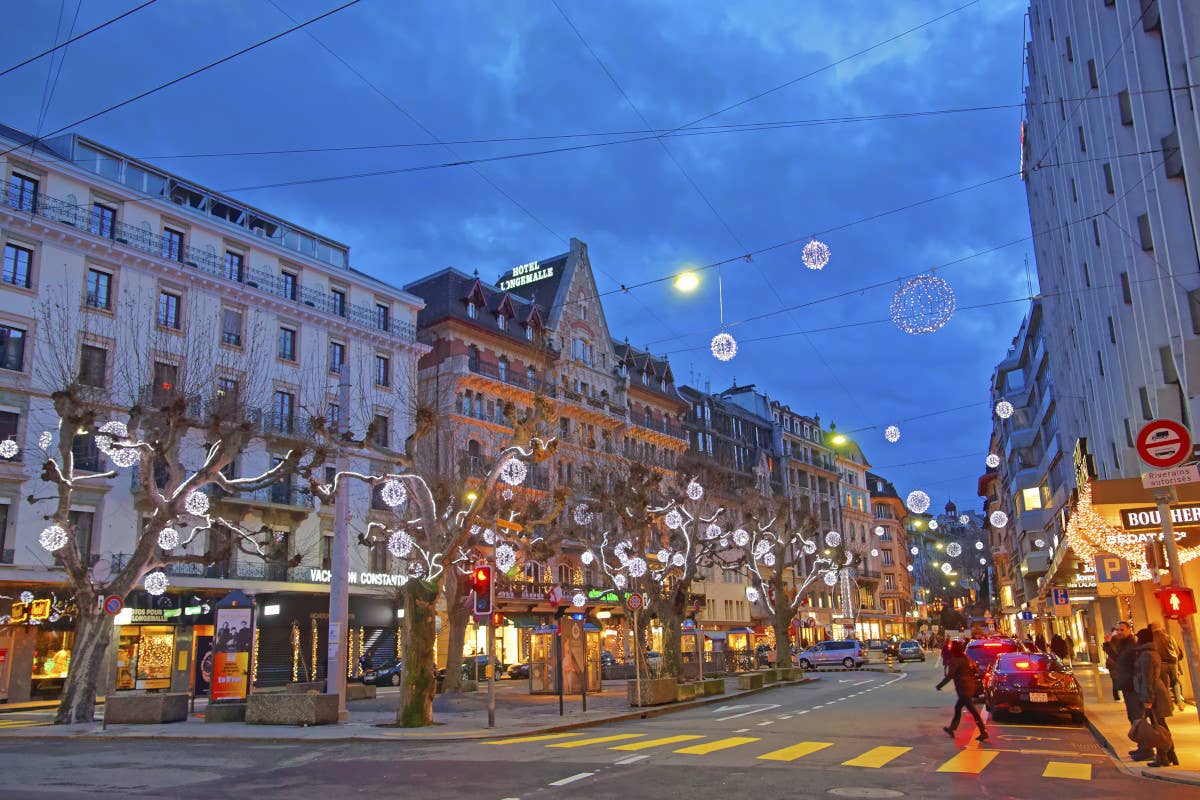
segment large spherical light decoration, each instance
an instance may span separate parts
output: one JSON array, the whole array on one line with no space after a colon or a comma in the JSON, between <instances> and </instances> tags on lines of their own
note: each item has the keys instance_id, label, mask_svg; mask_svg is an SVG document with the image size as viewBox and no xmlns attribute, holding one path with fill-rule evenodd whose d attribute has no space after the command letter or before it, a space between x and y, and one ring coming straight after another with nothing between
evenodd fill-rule
<instances>
[{"instance_id":1,"label":"large spherical light decoration","mask_svg":"<svg viewBox=\"0 0 1200 800\"><path fill-rule=\"evenodd\" d=\"M20 451L19 445L13 439L7 439L0 442L0 458L9 459L16 457Z\"/></svg>"},{"instance_id":2,"label":"large spherical light decoration","mask_svg":"<svg viewBox=\"0 0 1200 800\"><path fill-rule=\"evenodd\" d=\"M1015 410L1013 405L1008 400L1001 400L996 404L994 409L996 416L1002 419L1009 419L1013 414Z\"/></svg>"},{"instance_id":3,"label":"large spherical light decoration","mask_svg":"<svg viewBox=\"0 0 1200 800\"><path fill-rule=\"evenodd\" d=\"M625 574L617 573L619 574L614 575L613 578L614 585L619 589L624 589L627 584L628 580Z\"/></svg>"},{"instance_id":4,"label":"large spherical light decoration","mask_svg":"<svg viewBox=\"0 0 1200 800\"><path fill-rule=\"evenodd\" d=\"M187 513L196 516L202 516L207 514L210 505L208 496L202 492L198 491L192 491L185 500L184 506Z\"/></svg>"},{"instance_id":5,"label":"large spherical light decoration","mask_svg":"<svg viewBox=\"0 0 1200 800\"><path fill-rule=\"evenodd\" d=\"M1008 521L1008 517L1005 512L998 510L992 512L989 517L989 520L992 526L999 528L1004 527Z\"/></svg>"},{"instance_id":6,"label":"large spherical light decoration","mask_svg":"<svg viewBox=\"0 0 1200 800\"><path fill-rule=\"evenodd\" d=\"M671 557L670 561L671 565L678 568L682 568L686 564L686 559L682 553L674 553Z\"/></svg>"},{"instance_id":7,"label":"large spherical light decoration","mask_svg":"<svg viewBox=\"0 0 1200 800\"><path fill-rule=\"evenodd\" d=\"M747 586L745 592L748 602L753 603L757 603L760 597L758 590L752 586Z\"/></svg>"},{"instance_id":8,"label":"large spherical light decoration","mask_svg":"<svg viewBox=\"0 0 1200 800\"><path fill-rule=\"evenodd\" d=\"M895 425L890 425L885 430L884 435L887 442L894 443L898 442L900 438L900 429Z\"/></svg>"},{"instance_id":9,"label":"large spherical light decoration","mask_svg":"<svg viewBox=\"0 0 1200 800\"><path fill-rule=\"evenodd\" d=\"M675 530L679 529L683 524L683 515L676 509L671 509L664 517L664 523L668 529Z\"/></svg>"},{"instance_id":10,"label":"large spherical light decoration","mask_svg":"<svg viewBox=\"0 0 1200 800\"><path fill-rule=\"evenodd\" d=\"M739 528L734 531L732 536L734 544L740 547L744 547L750 541L750 536L748 532L743 529Z\"/></svg>"},{"instance_id":11,"label":"large spherical light decoration","mask_svg":"<svg viewBox=\"0 0 1200 800\"><path fill-rule=\"evenodd\" d=\"M32 603L35 598L34 594L30 591L26 590L20 593L19 598L20 602L27 604Z\"/></svg>"},{"instance_id":12,"label":"large spherical light decoration","mask_svg":"<svg viewBox=\"0 0 1200 800\"><path fill-rule=\"evenodd\" d=\"M919 547L914 546L910 548L910 553L914 556L918 555L919 551Z\"/></svg>"},{"instance_id":13,"label":"large spherical light decoration","mask_svg":"<svg viewBox=\"0 0 1200 800\"><path fill-rule=\"evenodd\" d=\"M828 547L838 547L842 542L842 535L837 531L828 531L825 536L825 542Z\"/></svg>"},{"instance_id":14,"label":"large spherical light decoration","mask_svg":"<svg viewBox=\"0 0 1200 800\"><path fill-rule=\"evenodd\" d=\"M1000 464L1000 458L997 454L991 453L985 457L985 465L989 468L997 468Z\"/></svg>"},{"instance_id":15,"label":"large spherical light decoration","mask_svg":"<svg viewBox=\"0 0 1200 800\"><path fill-rule=\"evenodd\" d=\"M133 447L115 447L110 449L107 455L114 465L121 468L129 468L137 464L140 460L140 453L138 449Z\"/></svg>"},{"instance_id":16,"label":"large spherical light decoration","mask_svg":"<svg viewBox=\"0 0 1200 800\"><path fill-rule=\"evenodd\" d=\"M174 528L168 527L161 530L158 535L158 546L165 551L173 550L179 546L181 540L179 532Z\"/></svg>"},{"instance_id":17,"label":"large spherical light decoration","mask_svg":"<svg viewBox=\"0 0 1200 800\"><path fill-rule=\"evenodd\" d=\"M962 551L962 547L960 543L956 542L952 542L947 545L946 550L947 555L953 558L961 557Z\"/></svg>"},{"instance_id":18,"label":"large spherical light decoration","mask_svg":"<svg viewBox=\"0 0 1200 800\"><path fill-rule=\"evenodd\" d=\"M908 509L914 513L919 514L923 513L930 507L930 498L925 492L918 490L911 491L906 499L906 505Z\"/></svg>"},{"instance_id":19,"label":"large spherical light decoration","mask_svg":"<svg viewBox=\"0 0 1200 800\"><path fill-rule=\"evenodd\" d=\"M590 565L594 562L595 558L594 554L590 550L586 550L581 554L580 558L582 563L586 566Z\"/></svg>"},{"instance_id":20,"label":"large spherical light decoration","mask_svg":"<svg viewBox=\"0 0 1200 800\"><path fill-rule=\"evenodd\" d=\"M696 501L700 500L704 494L704 489L697 481L691 481L687 484L686 493L689 499Z\"/></svg>"},{"instance_id":21,"label":"large spherical light decoration","mask_svg":"<svg viewBox=\"0 0 1200 800\"><path fill-rule=\"evenodd\" d=\"M941 565L941 571L946 574L950 574L953 570L953 566L948 562L946 562Z\"/></svg>"},{"instance_id":22,"label":"large spherical light decoration","mask_svg":"<svg viewBox=\"0 0 1200 800\"><path fill-rule=\"evenodd\" d=\"M891 318L900 330L911 335L918 335L933 332L944 326L950 319L956 308L954 292L947 282L931 274L924 274L911 279L903 284L895 293L890 304Z\"/></svg>"},{"instance_id":23,"label":"large spherical light decoration","mask_svg":"<svg viewBox=\"0 0 1200 800\"><path fill-rule=\"evenodd\" d=\"M628 561L626 566L630 576L636 578L645 575L648 567L647 562L640 557L634 557Z\"/></svg>"},{"instance_id":24,"label":"large spherical light decoration","mask_svg":"<svg viewBox=\"0 0 1200 800\"><path fill-rule=\"evenodd\" d=\"M984 543L981 541L976 541L975 544L975 549L979 550L983 550L984 548Z\"/></svg>"},{"instance_id":25,"label":"large spherical light decoration","mask_svg":"<svg viewBox=\"0 0 1200 800\"><path fill-rule=\"evenodd\" d=\"M811 555L816 554L817 546L814 542L810 541L805 541L803 547L804 554Z\"/></svg>"},{"instance_id":26,"label":"large spherical light decoration","mask_svg":"<svg viewBox=\"0 0 1200 800\"><path fill-rule=\"evenodd\" d=\"M811 270L820 270L829 263L831 253L830 248L824 243L815 239L813 239L803 247L801 256L804 265Z\"/></svg>"},{"instance_id":27,"label":"large spherical light decoration","mask_svg":"<svg viewBox=\"0 0 1200 800\"><path fill-rule=\"evenodd\" d=\"M711 523L706 527L705 534L705 538L709 540L720 538L722 534L720 526L715 523Z\"/></svg>"},{"instance_id":28,"label":"large spherical light decoration","mask_svg":"<svg viewBox=\"0 0 1200 800\"><path fill-rule=\"evenodd\" d=\"M495 544L496 539L496 535L494 530L488 528L483 531L483 538L486 544L491 545Z\"/></svg>"},{"instance_id":29,"label":"large spherical light decoration","mask_svg":"<svg viewBox=\"0 0 1200 800\"><path fill-rule=\"evenodd\" d=\"M1045 548L1046 544L1045 540L1041 538L1034 539L1034 544L1036 548L1040 549Z\"/></svg>"},{"instance_id":30,"label":"large spherical light decoration","mask_svg":"<svg viewBox=\"0 0 1200 800\"><path fill-rule=\"evenodd\" d=\"M930 530L937 530L939 527L939 523L935 520L930 519L928 526Z\"/></svg>"},{"instance_id":31,"label":"large spherical light decoration","mask_svg":"<svg viewBox=\"0 0 1200 800\"><path fill-rule=\"evenodd\" d=\"M768 567L773 567L776 562L776 558L774 554L770 552L763 554L762 560L764 565Z\"/></svg>"},{"instance_id":32,"label":"large spherical light decoration","mask_svg":"<svg viewBox=\"0 0 1200 800\"><path fill-rule=\"evenodd\" d=\"M393 508L404 504L407 499L407 491L405 487L399 480L393 479L389 479L384 482L380 491L380 498L386 506Z\"/></svg>"},{"instance_id":33,"label":"large spherical light decoration","mask_svg":"<svg viewBox=\"0 0 1200 800\"><path fill-rule=\"evenodd\" d=\"M590 510L586 504L581 503L575 506L573 513L573 517L576 524L583 526L591 524L594 519L594 514Z\"/></svg>"},{"instance_id":34,"label":"large spherical light decoration","mask_svg":"<svg viewBox=\"0 0 1200 800\"><path fill-rule=\"evenodd\" d=\"M879 550L875 548L870 549L870 554L872 558L876 558L879 557Z\"/></svg>"},{"instance_id":35,"label":"large spherical light decoration","mask_svg":"<svg viewBox=\"0 0 1200 800\"><path fill-rule=\"evenodd\" d=\"M160 596L165 592L169 585L169 581L166 575L160 571L154 571L146 575L143 581L144 589L149 595L156 596Z\"/></svg>"},{"instance_id":36,"label":"large spherical light decoration","mask_svg":"<svg viewBox=\"0 0 1200 800\"><path fill-rule=\"evenodd\" d=\"M665 564L669 563L670 557L670 551L664 548L659 550L656 554L656 558L660 563Z\"/></svg>"},{"instance_id":37,"label":"large spherical light decoration","mask_svg":"<svg viewBox=\"0 0 1200 800\"><path fill-rule=\"evenodd\" d=\"M68 535L66 530L62 527L58 525L50 525L41 532L39 536L39 543L44 550L51 552L55 552L66 546L68 542Z\"/></svg>"},{"instance_id":38,"label":"large spherical light decoration","mask_svg":"<svg viewBox=\"0 0 1200 800\"><path fill-rule=\"evenodd\" d=\"M710 349L713 356L720 361L727 362L733 359L736 355L738 347L736 341L732 335L727 332L722 332L713 337L710 344Z\"/></svg>"},{"instance_id":39,"label":"large spherical light decoration","mask_svg":"<svg viewBox=\"0 0 1200 800\"><path fill-rule=\"evenodd\" d=\"M502 544L495 547L494 556L496 567L502 572L506 573L513 569L516 565L516 554L514 548L510 545L506 544Z\"/></svg>"},{"instance_id":40,"label":"large spherical light decoration","mask_svg":"<svg viewBox=\"0 0 1200 800\"><path fill-rule=\"evenodd\" d=\"M874 531L875 535L882 537L886 532L884 526L875 526Z\"/></svg>"},{"instance_id":41,"label":"large spherical light decoration","mask_svg":"<svg viewBox=\"0 0 1200 800\"><path fill-rule=\"evenodd\" d=\"M411 552L415 544L413 539L406 531L397 531L390 534L387 544L388 551L394 556L398 558L406 558Z\"/></svg>"},{"instance_id":42,"label":"large spherical light decoration","mask_svg":"<svg viewBox=\"0 0 1200 800\"><path fill-rule=\"evenodd\" d=\"M572 597L572 606L579 608L586 606L587 602L587 596L581 592L575 592Z\"/></svg>"},{"instance_id":43,"label":"large spherical light decoration","mask_svg":"<svg viewBox=\"0 0 1200 800\"><path fill-rule=\"evenodd\" d=\"M834 586L837 582L837 573L833 571L827 571L823 576L823 582L828 586Z\"/></svg>"},{"instance_id":44,"label":"large spherical light decoration","mask_svg":"<svg viewBox=\"0 0 1200 800\"><path fill-rule=\"evenodd\" d=\"M528 470L524 462L516 458L509 458L502 465L500 469L499 476L500 480L511 486L517 486L523 484L526 479Z\"/></svg>"},{"instance_id":45,"label":"large spherical light decoration","mask_svg":"<svg viewBox=\"0 0 1200 800\"><path fill-rule=\"evenodd\" d=\"M958 519L959 523L963 525L969 525L972 521L970 516L966 514L961 514Z\"/></svg>"}]
</instances>

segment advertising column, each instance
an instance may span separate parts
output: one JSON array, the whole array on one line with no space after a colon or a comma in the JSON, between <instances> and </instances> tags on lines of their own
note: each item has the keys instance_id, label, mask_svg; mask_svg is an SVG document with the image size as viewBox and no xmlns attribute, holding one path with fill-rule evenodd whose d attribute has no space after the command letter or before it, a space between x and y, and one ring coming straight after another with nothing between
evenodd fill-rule
<instances>
[{"instance_id":1,"label":"advertising column","mask_svg":"<svg viewBox=\"0 0 1200 800\"><path fill-rule=\"evenodd\" d=\"M253 647L253 611L250 598L240 592L233 592L219 603L216 611L212 647L212 666L210 692L210 703L233 702L244 702L248 696L250 685L251 654Z\"/></svg>"}]
</instances>

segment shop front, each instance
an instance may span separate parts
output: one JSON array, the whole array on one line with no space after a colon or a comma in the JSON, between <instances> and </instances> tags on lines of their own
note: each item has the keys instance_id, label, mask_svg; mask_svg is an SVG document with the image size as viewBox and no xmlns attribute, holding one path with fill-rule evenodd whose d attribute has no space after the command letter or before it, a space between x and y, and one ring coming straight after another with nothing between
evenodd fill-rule
<instances>
[{"instance_id":1,"label":"shop front","mask_svg":"<svg viewBox=\"0 0 1200 800\"><path fill-rule=\"evenodd\" d=\"M216 598L201 594L166 594L154 597L138 590L130 594L124 608L113 617L114 631L112 644L114 669L109 686L117 691L174 691L202 695L207 692L211 668L210 644L212 640L213 605ZM206 673L205 663L210 665Z\"/></svg>"},{"instance_id":2,"label":"shop front","mask_svg":"<svg viewBox=\"0 0 1200 800\"><path fill-rule=\"evenodd\" d=\"M579 694L585 684L587 693L598 693L601 689L601 631L598 626L581 620L574 620L569 615L562 618L559 626L551 625L531 630L531 648L529 689L531 694L555 694L559 692L558 675L562 675L563 694Z\"/></svg>"},{"instance_id":3,"label":"shop front","mask_svg":"<svg viewBox=\"0 0 1200 800\"><path fill-rule=\"evenodd\" d=\"M60 695L69 670L74 639L73 605L62 601L53 587L30 585L0 586L0 594L9 596L0 600L0 700L19 702L31 699L53 699Z\"/></svg>"}]
</instances>

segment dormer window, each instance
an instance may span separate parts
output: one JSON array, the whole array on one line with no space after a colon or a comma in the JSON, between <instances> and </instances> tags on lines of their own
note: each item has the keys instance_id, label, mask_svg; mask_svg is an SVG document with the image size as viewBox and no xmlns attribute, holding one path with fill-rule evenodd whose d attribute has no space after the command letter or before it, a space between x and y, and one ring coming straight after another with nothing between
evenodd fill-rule
<instances>
[{"instance_id":1,"label":"dormer window","mask_svg":"<svg viewBox=\"0 0 1200 800\"><path fill-rule=\"evenodd\" d=\"M525 337L527 341L533 341L534 337L534 329L532 324L526 324L525 327Z\"/></svg>"},{"instance_id":2,"label":"dormer window","mask_svg":"<svg viewBox=\"0 0 1200 800\"><path fill-rule=\"evenodd\" d=\"M641 381L644 386L649 384L648 376L648 372L641 372Z\"/></svg>"},{"instance_id":3,"label":"dormer window","mask_svg":"<svg viewBox=\"0 0 1200 800\"><path fill-rule=\"evenodd\" d=\"M660 379L660 390L664 392L667 390L667 382L664 377L663 379Z\"/></svg>"},{"instance_id":4,"label":"dormer window","mask_svg":"<svg viewBox=\"0 0 1200 800\"><path fill-rule=\"evenodd\" d=\"M503 331L507 331L507 317L502 313L497 316L497 325L499 330Z\"/></svg>"},{"instance_id":5,"label":"dormer window","mask_svg":"<svg viewBox=\"0 0 1200 800\"><path fill-rule=\"evenodd\" d=\"M619 376L623 378L627 376L627 367L626 363L622 362L618 366L618 372Z\"/></svg>"},{"instance_id":6,"label":"dormer window","mask_svg":"<svg viewBox=\"0 0 1200 800\"><path fill-rule=\"evenodd\" d=\"M469 319L477 319L478 313L477 308L474 302L467 302L467 315Z\"/></svg>"}]
</instances>

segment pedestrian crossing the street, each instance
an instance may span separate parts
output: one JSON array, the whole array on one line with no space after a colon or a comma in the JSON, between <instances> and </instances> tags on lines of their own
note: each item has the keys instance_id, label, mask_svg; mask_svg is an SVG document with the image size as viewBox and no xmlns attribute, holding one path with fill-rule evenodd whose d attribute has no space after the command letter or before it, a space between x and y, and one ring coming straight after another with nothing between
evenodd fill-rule
<instances>
[{"instance_id":1,"label":"pedestrian crossing the street","mask_svg":"<svg viewBox=\"0 0 1200 800\"><path fill-rule=\"evenodd\" d=\"M761 737L745 736L722 737L699 734L681 734L658 736L637 732L607 733L592 735L573 732L518 737L489 741L483 744L499 747L530 744L556 750L636 752L635 760L647 758L652 754L691 757L722 753L747 756L756 762L797 763L829 767L837 766L875 770L912 764L915 755L913 746L877 746L864 749L858 743L852 746L829 741L801 741L782 746L766 746ZM1012 758L1038 758L1041 762L1041 776L1048 779L1077 781L1092 781L1093 764L1085 761L1048 760L1051 753L988 747L972 743L936 765L935 772L981 776L1002 754Z\"/></svg>"}]
</instances>

